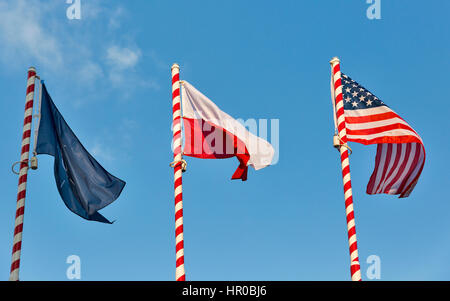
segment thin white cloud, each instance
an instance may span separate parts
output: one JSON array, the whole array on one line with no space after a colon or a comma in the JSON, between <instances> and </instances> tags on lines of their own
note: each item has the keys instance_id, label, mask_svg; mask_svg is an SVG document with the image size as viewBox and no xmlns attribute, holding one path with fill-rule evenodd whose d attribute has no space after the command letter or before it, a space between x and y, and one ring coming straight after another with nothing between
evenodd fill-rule
<instances>
[{"instance_id":1,"label":"thin white cloud","mask_svg":"<svg viewBox=\"0 0 450 301\"><path fill-rule=\"evenodd\" d=\"M138 64L140 63L142 56L142 52L137 46L129 47L121 47L116 45L112 45L106 51L105 58L108 68L107 72L108 78L113 85L111 87L123 86L144 88L146 89L159 90L160 86L157 81L152 78L147 74L144 77L139 71ZM128 91L123 91L122 96L126 99L131 99L131 95Z\"/></svg>"},{"instance_id":2,"label":"thin white cloud","mask_svg":"<svg viewBox=\"0 0 450 301\"><path fill-rule=\"evenodd\" d=\"M90 150L90 154L100 162L108 163L113 161L115 158L113 154L108 147L98 142L96 142L92 148Z\"/></svg>"},{"instance_id":3,"label":"thin white cloud","mask_svg":"<svg viewBox=\"0 0 450 301\"><path fill-rule=\"evenodd\" d=\"M135 67L141 57L141 53L140 49L133 50L129 48L123 48L114 45L107 49L107 58L108 62L113 68L121 70L128 69Z\"/></svg>"},{"instance_id":4,"label":"thin white cloud","mask_svg":"<svg viewBox=\"0 0 450 301\"><path fill-rule=\"evenodd\" d=\"M139 130L140 126L136 121L130 118L124 118L118 121L113 127L103 132L101 136L97 136L91 140L91 143L87 142L89 152L93 156L102 164L108 164L117 160L119 155L121 163L132 159L129 155L130 149L133 149L137 142L136 137L136 131Z\"/></svg>"},{"instance_id":5,"label":"thin white cloud","mask_svg":"<svg viewBox=\"0 0 450 301\"><path fill-rule=\"evenodd\" d=\"M83 1L81 2L82 14L82 20L94 20L98 18L104 10L101 6L100 0L91 0L87 1Z\"/></svg>"},{"instance_id":6,"label":"thin white cloud","mask_svg":"<svg viewBox=\"0 0 450 301\"><path fill-rule=\"evenodd\" d=\"M117 8L113 10L110 14L108 26L110 30L115 30L121 27L121 19L125 14L125 10L121 7L117 7Z\"/></svg>"},{"instance_id":7,"label":"thin white cloud","mask_svg":"<svg viewBox=\"0 0 450 301\"><path fill-rule=\"evenodd\" d=\"M61 46L57 38L51 32L48 28L44 30L42 14L47 10L41 8L36 1L15 0L17 1L0 1L0 41L2 42L1 53L2 59L7 62L12 59L17 58L24 60L30 58L43 65L60 66L63 61L63 56Z\"/></svg>"},{"instance_id":8,"label":"thin white cloud","mask_svg":"<svg viewBox=\"0 0 450 301\"><path fill-rule=\"evenodd\" d=\"M158 56L154 50L151 50L146 53L146 54L153 62L155 66L159 69L163 70L167 70L169 65L168 63L164 61Z\"/></svg>"},{"instance_id":9,"label":"thin white cloud","mask_svg":"<svg viewBox=\"0 0 450 301\"><path fill-rule=\"evenodd\" d=\"M85 64L80 67L78 74L80 79L93 85L96 79L101 77L104 73L100 65L96 63L89 61L88 60Z\"/></svg>"},{"instance_id":10,"label":"thin white cloud","mask_svg":"<svg viewBox=\"0 0 450 301\"><path fill-rule=\"evenodd\" d=\"M126 9L119 5L111 6L108 2L99 0L82 1L82 20L66 20L65 15L67 6L65 2L37 0L0 0L0 62L3 63L2 69L8 69L25 68L31 65L37 67L38 71L45 79L65 77L69 71L74 81L65 86L73 97L77 98L77 91L91 92L95 90L97 95L107 86L105 93L112 88L120 92L120 99L132 99L133 87L143 87L154 90L160 89L158 83L146 73L144 77L139 66L143 56L141 50L128 33L121 30L121 23L128 15ZM80 100L72 103L80 106L91 98L78 96Z\"/></svg>"}]
</instances>

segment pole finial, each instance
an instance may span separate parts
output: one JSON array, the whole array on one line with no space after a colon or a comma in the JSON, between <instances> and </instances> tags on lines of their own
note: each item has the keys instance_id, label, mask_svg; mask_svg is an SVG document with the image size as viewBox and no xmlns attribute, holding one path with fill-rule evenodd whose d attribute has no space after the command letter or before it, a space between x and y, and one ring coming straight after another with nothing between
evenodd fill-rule
<instances>
[{"instance_id":1,"label":"pole finial","mask_svg":"<svg viewBox=\"0 0 450 301\"><path fill-rule=\"evenodd\" d=\"M333 65L340 62L339 58L338 57L334 57L330 60L330 64Z\"/></svg>"},{"instance_id":2,"label":"pole finial","mask_svg":"<svg viewBox=\"0 0 450 301\"><path fill-rule=\"evenodd\" d=\"M29 71L31 71L36 72L36 68L32 66L30 66L28 70Z\"/></svg>"},{"instance_id":3,"label":"pole finial","mask_svg":"<svg viewBox=\"0 0 450 301\"><path fill-rule=\"evenodd\" d=\"M176 63L174 63L171 68L172 71L174 68L180 69L179 65Z\"/></svg>"}]
</instances>

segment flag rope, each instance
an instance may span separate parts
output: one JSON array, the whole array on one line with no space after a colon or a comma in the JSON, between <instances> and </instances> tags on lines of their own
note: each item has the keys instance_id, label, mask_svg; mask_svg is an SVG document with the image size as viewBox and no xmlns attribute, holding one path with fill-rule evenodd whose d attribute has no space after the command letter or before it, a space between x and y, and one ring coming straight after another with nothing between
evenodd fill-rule
<instances>
[{"instance_id":1,"label":"flag rope","mask_svg":"<svg viewBox=\"0 0 450 301\"><path fill-rule=\"evenodd\" d=\"M187 169L187 162L183 159L182 159L178 161L174 161L169 164L170 167L174 168L177 164L181 163L182 171L183 172L185 172Z\"/></svg>"},{"instance_id":2,"label":"flag rope","mask_svg":"<svg viewBox=\"0 0 450 301\"><path fill-rule=\"evenodd\" d=\"M39 76L36 76L39 82L39 94L37 112L34 116L36 119L37 117L37 121L35 124L35 132L34 139L33 152L32 152L34 157L38 156L37 155L36 151L40 124L41 116L42 93L42 82L43 82Z\"/></svg>"},{"instance_id":3,"label":"flag rope","mask_svg":"<svg viewBox=\"0 0 450 301\"><path fill-rule=\"evenodd\" d=\"M361 281L361 275L358 251L353 204L351 178L350 175L349 156L347 146L346 124L345 123L343 97L340 66L340 62L338 58L333 58L330 62L333 75L335 102L335 106L339 139L342 145L339 145L339 149L341 158L341 163L345 202L347 226L349 247L351 263L350 269L351 271L351 279L354 281Z\"/></svg>"},{"instance_id":4,"label":"flag rope","mask_svg":"<svg viewBox=\"0 0 450 301\"><path fill-rule=\"evenodd\" d=\"M10 275L9 281L18 281L19 279L20 260L22 243L22 238L24 215L24 211L27 180L30 145L31 129L33 113L33 105L36 74L36 70L31 66L28 71L25 111L21 149L20 167L16 209L16 213L14 227L14 231L12 255Z\"/></svg>"},{"instance_id":5,"label":"flag rope","mask_svg":"<svg viewBox=\"0 0 450 301\"><path fill-rule=\"evenodd\" d=\"M178 65L174 64L171 69L172 75L172 92L173 126L173 146L174 160L171 165L174 169L174 183L175 205L175 229L176 251L176 281L185 281L184 255L183 216L182 189L182 174L183 170L182 147L181 109L180 86L179 73L180 69Z\"/></svg>"}]
</instances>

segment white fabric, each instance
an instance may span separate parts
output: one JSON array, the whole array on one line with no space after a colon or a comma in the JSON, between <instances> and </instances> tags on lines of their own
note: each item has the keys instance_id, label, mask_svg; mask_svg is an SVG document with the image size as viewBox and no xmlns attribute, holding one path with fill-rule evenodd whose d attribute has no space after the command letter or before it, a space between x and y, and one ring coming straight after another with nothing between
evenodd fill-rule
<instances>
[{"instance_id":1,"label":"white fabric","mask_svg":"<svg viewBox=\"0 0 450 301\"><path fill-rule=\"evenodd\" d=\"M271 164L275 151L271 144L265 140L252 134L239 122L226 113L222 111L209 99L190 84L188 82L184 81L182 85L182 104L183 118L198 119L202 119L219 127L224 129L237 137L245 144L250 156L250 158L247 165L251 166L256 170L263 168Z\"/></svg>"}]
</instances>

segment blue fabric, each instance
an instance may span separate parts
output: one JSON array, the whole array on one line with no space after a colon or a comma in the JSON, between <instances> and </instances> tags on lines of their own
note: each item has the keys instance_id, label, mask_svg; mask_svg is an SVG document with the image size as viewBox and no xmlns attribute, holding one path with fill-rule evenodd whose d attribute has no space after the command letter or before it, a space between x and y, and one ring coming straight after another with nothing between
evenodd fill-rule
<instances>
[{"instance_id":1,"label":"blue fabric","mask_svg":"<svg viewBox=\"0 0 450 301\"><path fill-rule=\"evenodd\" d=\"M36 151L39 154L47 154L55 157L54 172L57 187L61 197L68 208L73 212L85 219L106 223L111 223L97 211L110 204L118 198L125 185L125 182L115 177L106 171L86 150L72 131L54 104L44 84L42 86L42 93L41 114Z\"/></svg>"},{"instance_id":2,"label":"blue fabric","mask_svg":"<svg viewBox=\"0 0 450 301\"><path fill-rule=\"evenodd\" d=\"M361 85L352 79L348 76L342 73L341 77L343 88L344 110L356 110L373 108L381 106L387 106L386 104Z\"/></svg>"}]
</instances>

